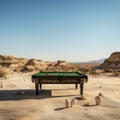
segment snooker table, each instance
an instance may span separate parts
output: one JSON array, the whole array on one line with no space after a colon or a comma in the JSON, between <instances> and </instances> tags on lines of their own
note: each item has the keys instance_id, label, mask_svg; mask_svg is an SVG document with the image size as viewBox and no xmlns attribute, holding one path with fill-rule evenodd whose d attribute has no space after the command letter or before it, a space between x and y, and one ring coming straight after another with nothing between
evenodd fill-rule
<instances>
[{"instance_id":1,"label":"snooker table","mask_svg":"<svg viewBox=\"0 0 120 120\"><path fill-rule=\"evenodd\" d=\"M39 93L38 90L39 92L39 88L42 89L42 84L75 84L75 88L77 89L78 88L78 84L80 84L80 93L81 97L83 94L83 90L84 82L87 82L88 80L88 76L79 72L39 72L32 75L32 82L35 83L36 95L40 94Z\"/></svg>"}]
</instances>

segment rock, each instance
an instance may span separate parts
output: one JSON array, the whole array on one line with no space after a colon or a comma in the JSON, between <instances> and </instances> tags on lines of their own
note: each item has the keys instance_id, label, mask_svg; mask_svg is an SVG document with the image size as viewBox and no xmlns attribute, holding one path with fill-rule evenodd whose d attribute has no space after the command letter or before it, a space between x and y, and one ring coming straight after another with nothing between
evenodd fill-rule
<instances>
[{"instance_id":1,"label":"rock","mask_svg":"<svg viewBox=\"0 0 120 120\"><path fill-rule=\"evenodd\" d=\"M109 58L104 61L105 62L98 67L101 69L120 69L120 52L115 52L111 54Z\"/></svg>"},{"instance_id":2,"label":"rock","mask_svg":"<svg viewBox=\"0 0 120 120\"><path fill-rule=\"evenodd\" d=\"M96 106L97 105L101 105L101 97L103 97L102 93L99 93L98 96L95 97Z\"/></svg>"},{"instance_id":3,"label":"rock","mask_svg":"<svg viewBox=\"0 0 120 120\"><path fill-rule=\"evenodd\" d=\"M70 100L69 99L65 99L65 107L68 108L70 107Z\"/></svg>"},{"instance_id":4,"label":"rock","mask_svg":"<svg viewBox=\"0 0 120 120\"><path fill-rule=\"evenodd\" d=\"M88 105L89 107L89 102L88 102L83 105L87 107Z\"/></svg>"},{"instance_id":5,"label":"rock","mask_svg":"<svg viewBox=\"0 0 120 120\"><path fill-rule=\"evenodd\" d=\"M71 102L71 107L77 102L76 99L72 99Z\"/></svg>"}]
</instances>

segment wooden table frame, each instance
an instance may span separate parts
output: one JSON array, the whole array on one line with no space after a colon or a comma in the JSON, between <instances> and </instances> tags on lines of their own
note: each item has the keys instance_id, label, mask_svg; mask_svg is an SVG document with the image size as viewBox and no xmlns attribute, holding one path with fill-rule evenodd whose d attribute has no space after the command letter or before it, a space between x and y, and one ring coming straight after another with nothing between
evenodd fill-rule
<instances>
[{"instance_id":1,"label":"wooden table frame","mask_svg":"<svg viewBox=\"0 0 120 120\"><path fill-rule=\"evenodd\" d=\"M42 89L42 84L75 84L75 89L78 89L78 84L80 84L80 95L83 96L84 81L85 82L89 81L88 80L88 76L83 74L84 75L76 76L57 76L51 75L47 76L49 75L44 76L40 76L32 75L32 82L36 83L35 84L35 88L36 90L35 91L37 92L35 92L37 96L39 93L39 88ZM79 75L79 72L78 73Z\"/></svg>"}]
</instances>

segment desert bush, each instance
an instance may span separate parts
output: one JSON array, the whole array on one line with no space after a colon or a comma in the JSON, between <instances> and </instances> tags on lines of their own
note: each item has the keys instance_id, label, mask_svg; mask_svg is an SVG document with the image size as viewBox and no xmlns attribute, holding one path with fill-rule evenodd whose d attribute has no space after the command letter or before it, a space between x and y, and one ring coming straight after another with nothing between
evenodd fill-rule
<instances>
[{"instance_id":1,"label":"desert bush","mask_svg":"<svg viewBox=\"0 0 120 120\"><path fill-rule=\"evenodd\" d=\"M21 71L17 68L13 69L14 72L18 72Z\"/></svg>"},{"instance_id":2,"label":"desert bush","mask_svg":"<svg viewBox=\"0 0 120 120\"><path fill-rule=\"evenodd\" d=\"M114 71L111 69L106 69L105 68L104 73L112 73Z\"/></svg>"},{"instance_id":3,"label":"desert bush","mask_svg":"<svg viewBox=\"0 0 120 120\"><path fill-rule=\"evenodd\" d=\"M7 73L8 73L6 69L4 67L0 66L0 77L6 77Z\"/></svg>"},{"instance_id":4,"label":"desert bush","mask_svg":"<svg viewBox=\"0 0 120 120\"><path fill-rule=\"evenodd\" d=\"M120 72L114 71L112 75L113 77L117 77L120 76Z\"/></svg>"},{"instance_id":5,"label":"desert bush","mask_svg":"<svg viewBox=\"0 0 120 120\"><path fill-rule=\"evenodd\" d=\"M79 68L79 72L80 71L84 73L89 72L91 70L88 68Z\"/></svg>"}]
</instances>

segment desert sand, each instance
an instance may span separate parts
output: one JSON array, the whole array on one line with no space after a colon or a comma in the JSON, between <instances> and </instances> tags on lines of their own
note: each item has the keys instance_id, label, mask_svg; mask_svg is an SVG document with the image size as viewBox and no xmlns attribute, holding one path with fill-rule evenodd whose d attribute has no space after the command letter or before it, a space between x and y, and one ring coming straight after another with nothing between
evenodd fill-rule
<instances>
[{"instance_id":1,"label":"desert sand","mask_svg":"<svg viewBox=\"0 0 120 120\"><path fill-rule=\"evenodd\" d=\"M3 80L4 87L0 89L0 120L120 120L120 78L116 77L100 76L100 78L92 78L92 76L88 75L89 79L88 83L85 83L84 88L84 96L88 99L86 100L79 100L80 94L79 95L79 90L80 89L76 90L74 85L59 85L61 84L55 85L56 84L48 85L43 85L43 91L42 89L37 97L35 94L35 88L34 83L31 82L31 74L26 74L17 73L10 75L8 79ZM67 98L71 100L75 97L77 99L77 103L71 108L65 108L65 99ZM95 96L100 92L103 94L102 103L100 106L96 106L95 103ZM19 91L23 91L26 93L23 95L17 95L15 94ZM89 102L89 106L85 106L83 105L88 102Z\"/></svg>"}]
</instances>

